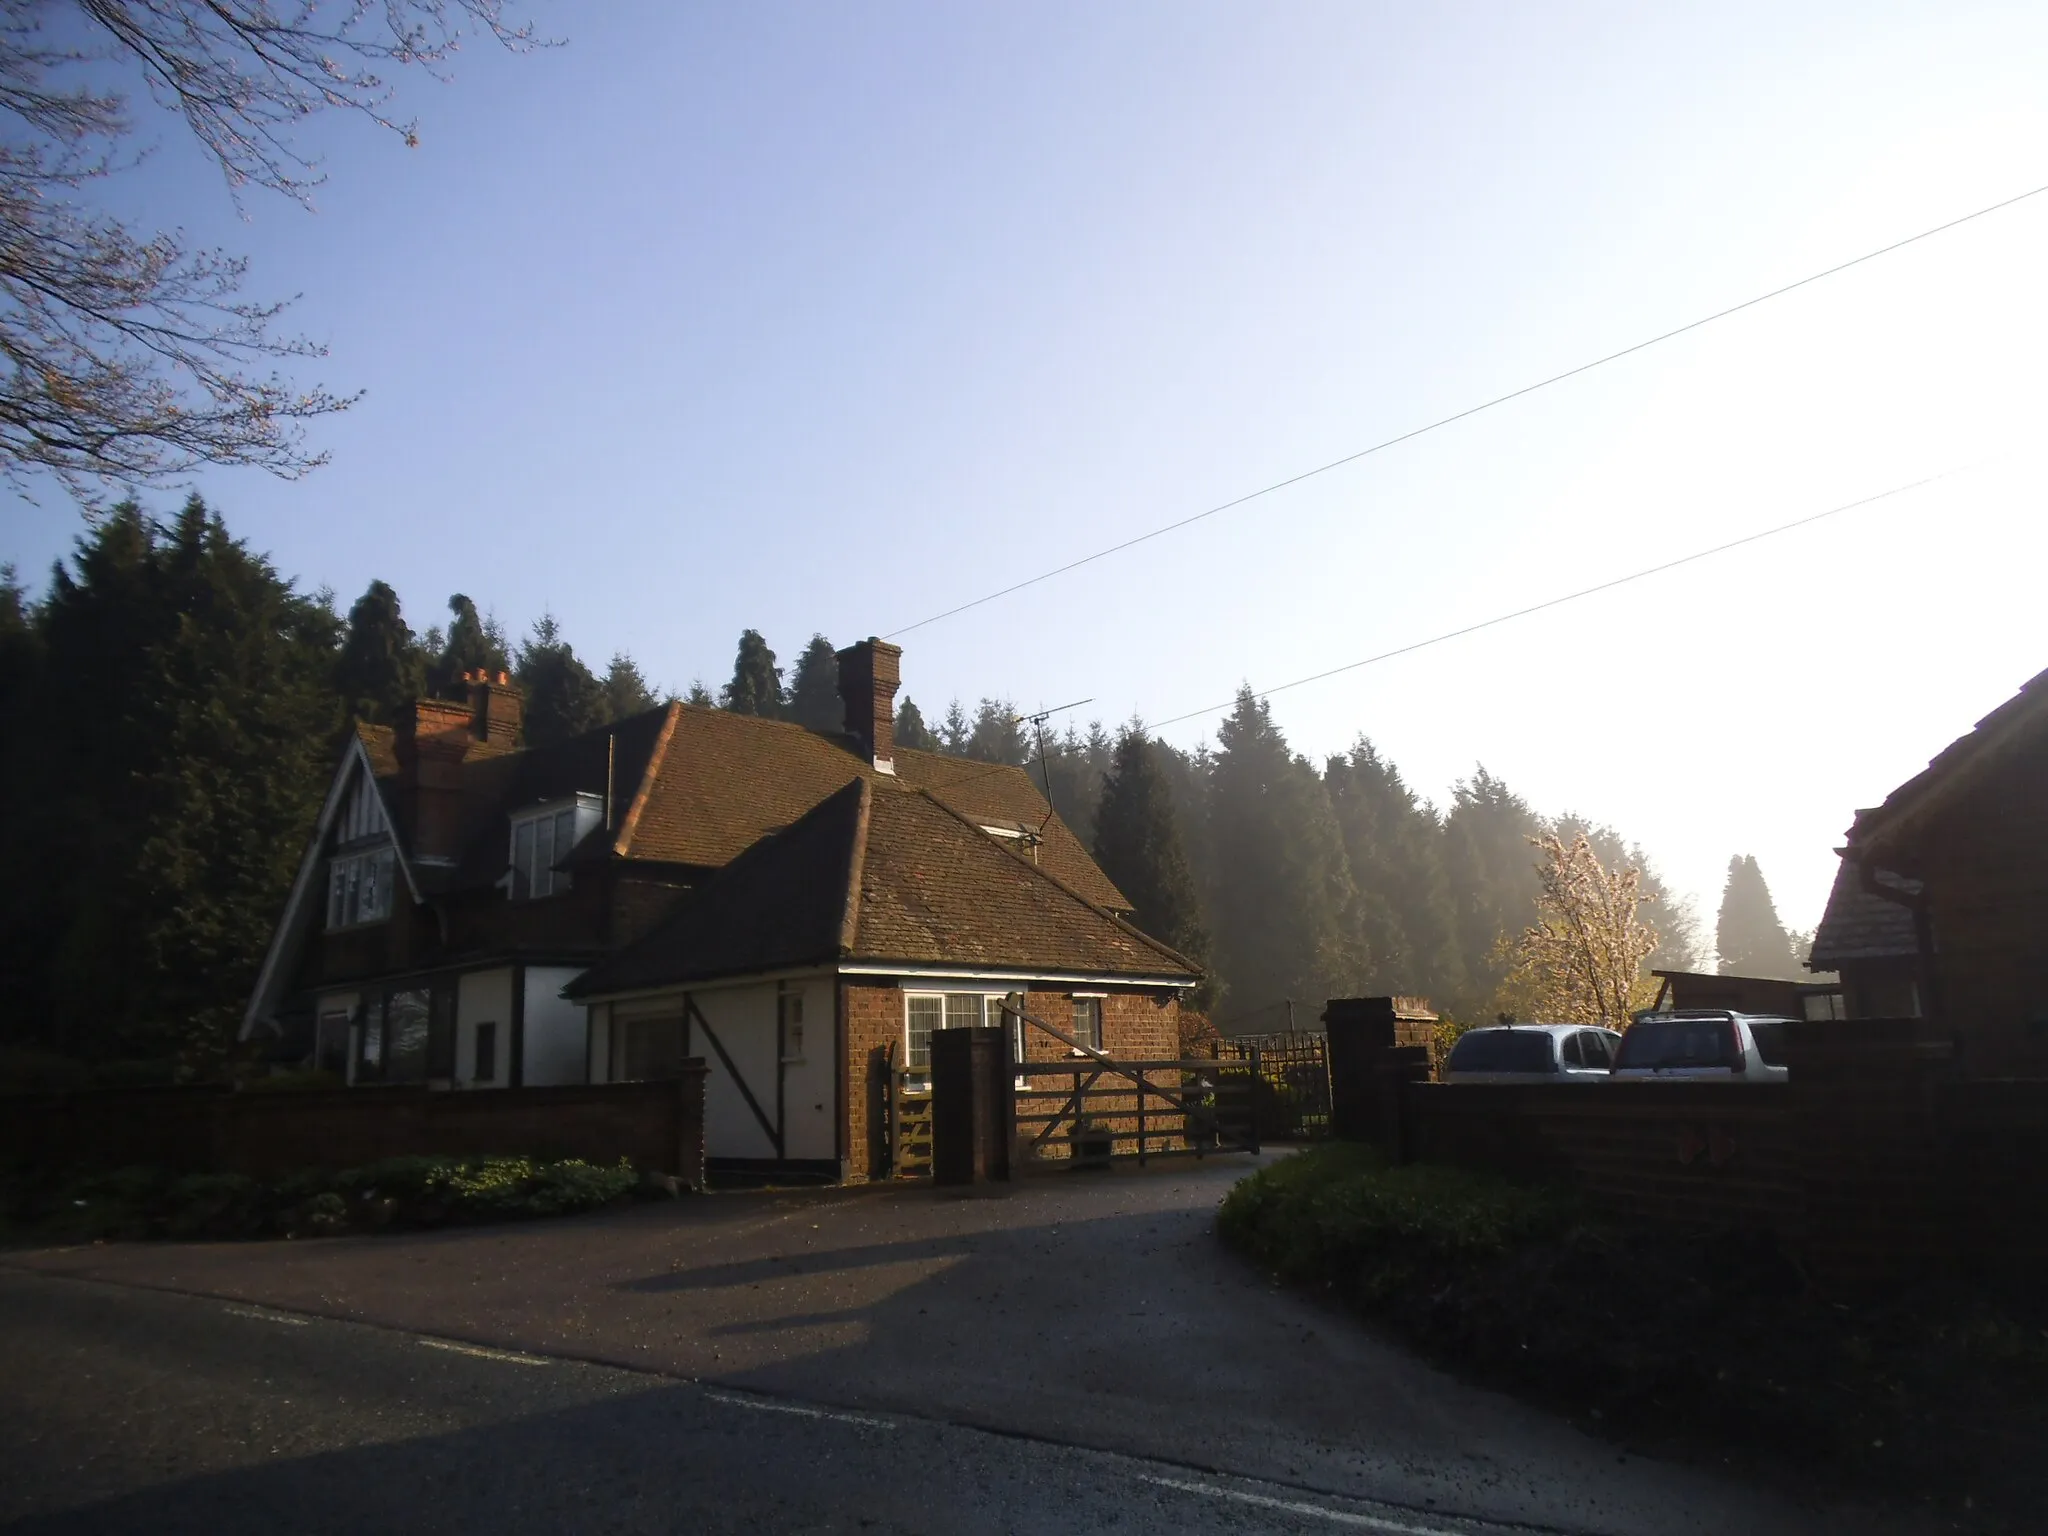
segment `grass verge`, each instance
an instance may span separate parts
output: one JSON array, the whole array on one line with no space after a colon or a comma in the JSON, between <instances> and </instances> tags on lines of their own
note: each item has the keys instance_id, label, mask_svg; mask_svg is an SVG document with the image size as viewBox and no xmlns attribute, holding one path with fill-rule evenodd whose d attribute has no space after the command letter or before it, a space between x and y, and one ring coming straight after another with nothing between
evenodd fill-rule
<instances>
[{"instance_id":1,"label":"grass verge","mask_svg":"<svg viewBox=\"0 0 2048 1536\"><path fill-rule=\"evenodd\" d=\"M20 1175L0 1183L0 1235L12 1240L75 1241L154 1238L213 1239L330 1235L353 1231L399 1230L566 1214L601 1207L630 1196L640 1181L631 1166L511 1157L398 1157L339 1172L309 1171L265 1181L229 1174L174 1175L161 1169L138 1167L66 1176Z\"/></svg>"},{"instance_id":2,"label":"grass verge","mask_svg":"<svg viewBox=\"0 0 2048 1536\"><path fill-rule=\"evenodd\" d=\"M1843 1307L1813 1295L1797 1265L1766 1234L1655 1234L1614 1223L1573 1193L1440 1166L1390 1166L1368 1148L1332 1143L1288 1158L1239 1183L1224 1201L1218 1224L1224 1240L1282 1278L1332 1295L1463 1374L1533 1399L1641 1450L1717 1462L1730 1456L1798 1483L1929 1502L1976 1530L2029 1529L2048 1493L2048 1335L2038 1308L1952 1292L1901 1297L1878 1307Z\"/></svg>"}]
</instances>

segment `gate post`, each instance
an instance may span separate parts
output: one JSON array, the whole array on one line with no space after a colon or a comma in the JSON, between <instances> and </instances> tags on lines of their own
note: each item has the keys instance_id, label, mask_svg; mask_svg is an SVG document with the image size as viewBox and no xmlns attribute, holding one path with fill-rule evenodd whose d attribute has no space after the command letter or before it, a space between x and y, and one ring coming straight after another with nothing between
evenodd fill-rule
<instances>
[{"instance_id":1,"label":"gate post","mask_svg":"<svg viewBox=\"0 0 2048 1536\"><path fill-rule=\"evenodd\" d=\"M964 1185L1011 1178L1010 1157L1014 1133L1014 1086L1004 1030L986 1028L937 1029L931 1036L930 1061L932 1088L932 1166L935 1185Z\"/></svg>"},{"instance_id":2,"label":"gate post","mask_svg":"<svg viewBox=\"0 0 2048 1536\"><path fill-rule=\"evenodd\" d=\"M1406 1092L1408 1083L1427 1080L1428 1056L1426 1047L1398 1044L1399 1015L1393 997L1329 999L1322 1015L1327 1037L1327 1061L1331 1098L1331 1133L1338 1139L1374 1143L1394 1162L1406 1159Z\"/></svg>"}]
</instances>

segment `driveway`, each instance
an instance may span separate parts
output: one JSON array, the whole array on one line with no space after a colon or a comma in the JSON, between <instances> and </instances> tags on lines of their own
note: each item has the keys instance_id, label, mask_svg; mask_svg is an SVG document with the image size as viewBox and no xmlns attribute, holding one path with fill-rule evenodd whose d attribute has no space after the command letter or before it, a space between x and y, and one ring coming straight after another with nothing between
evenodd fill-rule
<instances>
[{"instance_id":1,"label":"driveway","mask_svg":"<svg viewBox=\"0 0 2048 1536\"><path fill-rule=\"evenodd\" d=\"M417 1235L253 1244L97 1246L9 1255L8 1263L38 1272L217 1297L511 1350L624 1366L812 1404L902 1414L1406 1507L1579 1532L1630 1534L1881 1530L1871 1512L1805 1509L1696 1471L1624 1455L1546 1415L1455 1381L1312 1300L1281 1290L1217 1243L1213 1210L1248 1163L1233 1159L1145 1172L1039 1179L985 1195L900 1187L711 1196L570 1220Z\"/></svg>"}]
</instances>

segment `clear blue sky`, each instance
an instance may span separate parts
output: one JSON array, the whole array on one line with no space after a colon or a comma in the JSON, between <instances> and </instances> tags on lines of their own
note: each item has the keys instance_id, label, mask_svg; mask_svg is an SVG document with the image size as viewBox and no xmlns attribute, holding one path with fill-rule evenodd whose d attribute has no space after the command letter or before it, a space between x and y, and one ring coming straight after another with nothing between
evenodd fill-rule
<instances>
[{"instance_id":1,"label":"clear blue sky","mask_svg":"<svg viewBox=\"0 0 2048 1536\"><path fill-rule=\"evenodd\" d=\"M285 570L348 601L374 576L393 582L420 629L461 589L518 631L545 609L594 663L625 647L658 683L719 682L746 624L791 658L815 628L845 644L1305 468L2048 179L2048 7L1203 5L1175 4L537 7L565 48L517 60L472 45L449 86L406 80L419 150L339 120L316 129L332 177L313 215L258 196L241 223L218 177L167 127L160 156L118 192L127 208L250 253L257 292L304 292L299 322L334 351L312 376L368 397L318 435L335 462L299 485L244 471L205 476L202 491ZM1847 821L2048 662L2040 621L2048 196L1874 266L905 639L905 687L928 711L985 694L1156 720L1345 661L1938 470L1975 466L1938 486L1726 558L1275 699L1296 748L1320 756L1367 732L1433 798L1482 761L1541 808L1614 822L1712 915L1729 854L1756 852L1789 920L1816 921ZM8 507L0 554L34 574L68 547L77 516L55 496ZM1166 732L1192 745L1214 716Z\"/></svg>"}]
</instances>

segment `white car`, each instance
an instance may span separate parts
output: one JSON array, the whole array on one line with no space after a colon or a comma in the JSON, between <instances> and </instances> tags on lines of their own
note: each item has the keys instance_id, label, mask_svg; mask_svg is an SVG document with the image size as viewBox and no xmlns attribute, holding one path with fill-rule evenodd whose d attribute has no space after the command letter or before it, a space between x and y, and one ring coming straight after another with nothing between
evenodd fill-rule
<instances>
[{"instance_id":1,"label":"white car","mask_svg":"<svg viewBox=\"0 0 2048 1536\"><path fill-rule=\"evenodd\" d=\"M1681 1081L1784 1082L1789 1076L1784 1053L1788 1018L1748 1014L1726 1010L1687 1010L1640 1015L1622 1038L1613 1073L1613 1078Z\"/></svg>"},{"instance_id":2,"label":"white car","mask_svg":"<svg viewBox=\"0 0 2048 1536\"><path fill-rule=\"evenodd\" d=\"M1577 1025L1519 1024L1469 1029L1458 1038L1446 1060L1441 1080L1447 1083L1560 1081L1605 1081L1614 1053L1624 1037L1610 1029Z\"/></svg>"}]
</instances>

